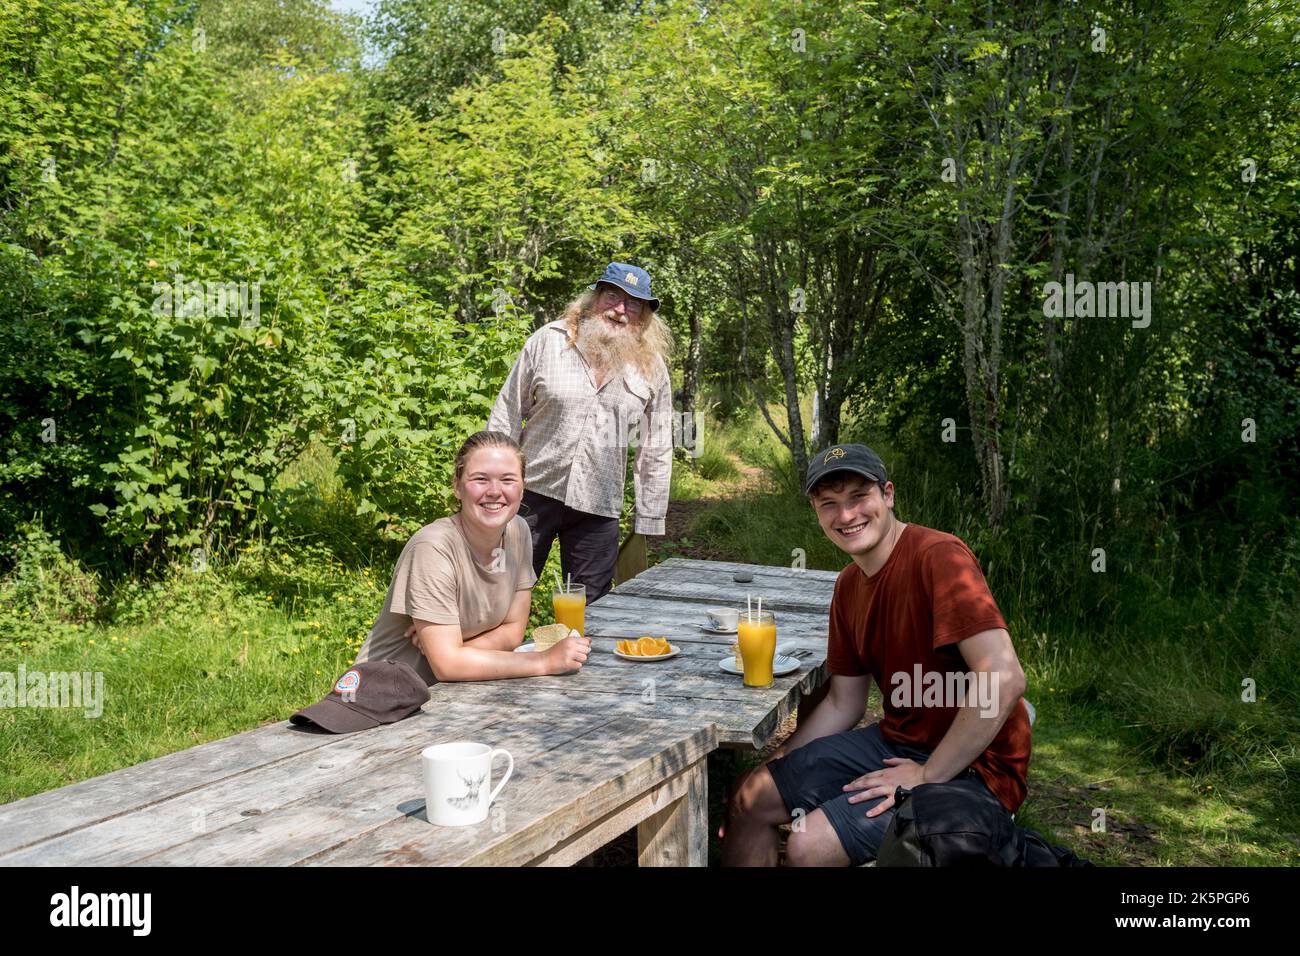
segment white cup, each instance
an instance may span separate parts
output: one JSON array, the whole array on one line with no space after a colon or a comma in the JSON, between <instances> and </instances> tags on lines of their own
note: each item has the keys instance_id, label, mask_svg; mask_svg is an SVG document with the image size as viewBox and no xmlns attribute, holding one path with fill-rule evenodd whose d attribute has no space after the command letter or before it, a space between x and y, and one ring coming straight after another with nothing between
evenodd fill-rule
<instances>
[{"instance_id":1,"label":"white cup","mask_svg":"<svg viewBox=\"0 0 1300 956\"><path fill-rule=\"evenodd\" d=\"M489 808L513 772L513 758L509 752L473 742L462 741L426 747L421 753L426 799L426 815L430 823L446 826L464 826L479 823L486 819ZM492 761L499 754L509 761L505 774L496 788L490 790Z\"/></svg>"},{"instance_id":2,"label":"white cup","mask_svg":"<svg viewBox=\"0 0 1300 956\"><path fill-rule=\"evenodd\" d=\"M715 630L728 631L733 631L737 629L739 617L739 611L731 608L715 607L706 609L705 613L708 619L710 627Z\"/></svg>"}]
</instances>

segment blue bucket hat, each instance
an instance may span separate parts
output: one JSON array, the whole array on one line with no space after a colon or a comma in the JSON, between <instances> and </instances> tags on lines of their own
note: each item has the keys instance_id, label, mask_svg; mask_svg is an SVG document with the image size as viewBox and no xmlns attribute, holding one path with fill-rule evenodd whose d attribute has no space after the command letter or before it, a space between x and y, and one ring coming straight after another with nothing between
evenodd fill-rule
<instances>
[{"instance_id":1,"label":"blue bucket hat","mask_svg":"<svg viewBox=\"0 0 1300 956\"><path fill-rule=\"evenodd\" d=\"M647 271L639 267L625 263L611 262L606 268L602 276L588 288L594 290L600 281L616 286L632 297L647 301L652 310L658 310L660 301L651 295L651 280Z\"/></svg>"}]
</instances>

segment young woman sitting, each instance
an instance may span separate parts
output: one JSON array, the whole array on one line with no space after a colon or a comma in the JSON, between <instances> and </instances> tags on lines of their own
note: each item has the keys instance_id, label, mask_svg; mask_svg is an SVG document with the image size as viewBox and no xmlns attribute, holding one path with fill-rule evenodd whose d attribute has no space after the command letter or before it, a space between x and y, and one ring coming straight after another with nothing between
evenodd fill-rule
<instances>
[{"instance_id":1,"label":"young woman sitting","mask_svg":"<svg viewBox=\"0 0 1300 956\"><path fill-rule=\"evenodd\" d=\"M390 659L408 664L428 681L470 681L567 673L581 668L590 651L590 640L571 635L542 653L512 653L523 641L529 613L534 575L530 529L518 513L523 494L525 465L523 452L514 440L501 432L481 431L469 437L456 454L453 489L461 510L423 527L408 540L396 564L385 603L357 657L357 662Z\"/></svg>"}]
</instances>

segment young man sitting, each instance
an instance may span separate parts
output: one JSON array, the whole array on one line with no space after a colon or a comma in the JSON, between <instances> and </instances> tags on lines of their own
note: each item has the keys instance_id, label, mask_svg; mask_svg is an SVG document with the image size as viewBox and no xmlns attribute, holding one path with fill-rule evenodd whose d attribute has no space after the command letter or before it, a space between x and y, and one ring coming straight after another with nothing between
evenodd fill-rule
<instances>
[{"instance_id":1,"label":"young man sitting","mask_svg":"<svg viewBox=\"0 0 1300 956\"><path fill-rule=\"evenodd\" d=\"M786 850L790 865L832 866L859 865L874 858L892 817L895 788L960 779L987 787L1013 814L1024 800L1031 743L1028 715L1021 698L1026 682L1004 622L973 553L955 536L894 518L894 488L879 457L865 445L845 444L820 452L809 466L805 490L826 536L853 559L836 580L830 611L827 667L831 675L828 694L769 761L737 780L720 833L725 865L776 865L780 824L793 823ZM858 730L873 677L882 691L884 716L879 722Z\"/></svg>"}]
</instances>

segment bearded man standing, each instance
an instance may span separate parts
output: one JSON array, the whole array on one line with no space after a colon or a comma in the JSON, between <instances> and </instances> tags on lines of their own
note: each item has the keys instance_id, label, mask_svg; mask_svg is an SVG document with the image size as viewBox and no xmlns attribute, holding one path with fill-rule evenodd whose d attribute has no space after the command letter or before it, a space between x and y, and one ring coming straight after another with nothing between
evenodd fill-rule
<instances>
[{"instance_id":1,"label":"bearded man standing","mask_svg":"<svg viewBox=\"0 0 1300 956\"><path fill-rule=\"evenodd\" d=\"M619 550L619 526L629 444L635 448L634 471L635 513L634 534L664 534L672 461L671 387L667 361L671 346L671 333L657 313L660 301L652 296L649 273L637 266L610 262L600 279L567 306L562 317L531 334L497 398L487 428L511 435L521 444L527 460L528 478L520 512L532 531L534 571L540 576L556 536L559 540L563 575L586 587L587 601L594 601L610 589Z\"/></svg>"}]
</instances>

